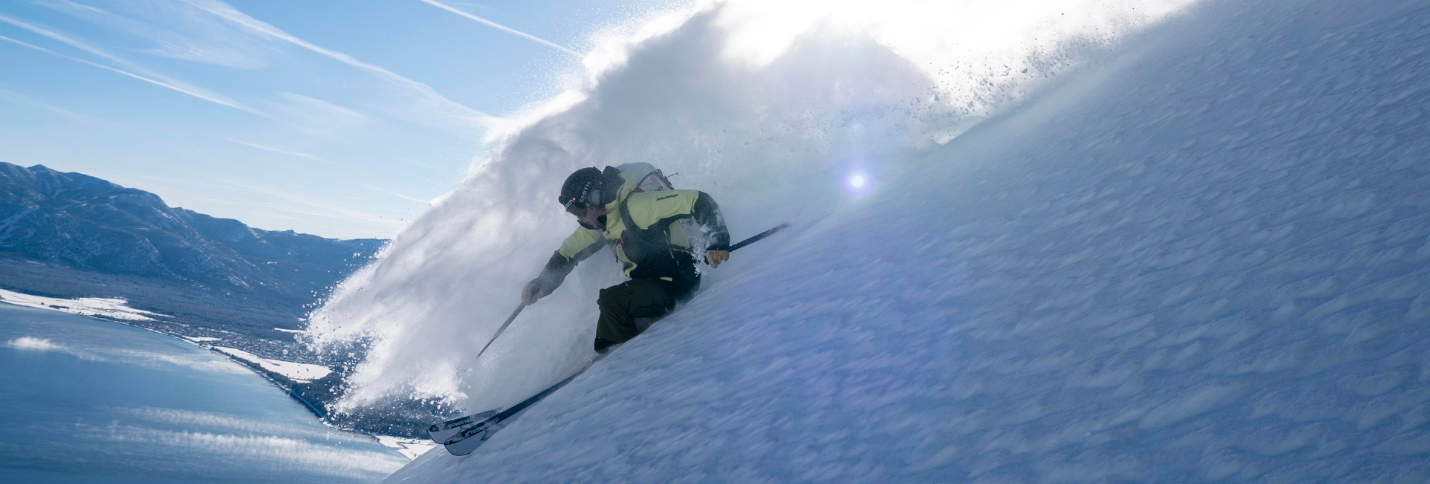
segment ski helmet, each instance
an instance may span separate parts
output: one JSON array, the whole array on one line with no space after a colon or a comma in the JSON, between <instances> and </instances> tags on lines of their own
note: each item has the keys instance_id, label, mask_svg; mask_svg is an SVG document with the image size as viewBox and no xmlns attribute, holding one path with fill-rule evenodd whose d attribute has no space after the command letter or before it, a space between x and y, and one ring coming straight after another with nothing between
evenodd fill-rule
<instances>
[{"instance_id":1,"label":"ski helmet","mask_svg":"<svg viewBox=\"0 0 1430 484\"><path fill-rule=\"evenodd\" d=\"M602 173L598 168L588 167L577 170L567 177L561 188L557 202L568 208L573 206L586 207L595 205L594 200L599 200L602 182Z\"/></svg>"},{"instance_id":2,"label":"ski helmet","mask_svg":"<svg viewBox=\"0 0 1430 484\"><path fill-rule=\"evenodd\" d=\"M601 207L614 201L622 184L622 179L619 170L609 167L604 171L591 167L580 169L572 173L563 184L557 201L565 207L569 208L573 206L582 208Z\"/></svg>"}]
</instances>

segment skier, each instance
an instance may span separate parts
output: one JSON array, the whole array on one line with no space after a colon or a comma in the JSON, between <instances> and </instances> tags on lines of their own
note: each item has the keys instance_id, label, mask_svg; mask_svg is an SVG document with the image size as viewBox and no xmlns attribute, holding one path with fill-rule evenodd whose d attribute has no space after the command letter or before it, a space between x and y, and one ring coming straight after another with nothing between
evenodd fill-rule
<instances>
[{"instance_id":1,"label":"skier","mask_svg":"<svg viewBox=\"0 0 1430 484\"><path fill-rule=\"evenodd\" d=\"M597 352L635 337L640 331L635 318L660 318L693 296L700 284L700 276L695 267L695 251L692 236L706 239L704 259L713 269L729 259L729 235L717 205L709 195L701 191L672 189L661 173L648 164L638 163L615 168L583 168L571 174L563 183L558 200L580 225L551 257L540 274L523 288L522 299L527 306L553 292L578 263L609 243L629 281L601 290L598 298L599 316L594 348Z\"/></svg>"},{"instance_id":2,"label":"skier","mask_svg":"<svg viewBox=\"0 0 1430 484\"><path fill-rule=\"evenodd\" d=\"M606 349L635 337L642 330L636 319L661 317L672 311L677 305L690 299L699 287L700 275L694 265L702 244L704 261L713 268L728 260L732 251L763 239L789 226L784 223L732 245L719 208L708 194L693 190L675 190L662 173L647 163L633 163L599 170L593 167L576 171L564 181L558 200L581 226L563 242L539 275L522 289L523 306L518 307L479 353L479 357L526 306L553 292L578 263L610 244L629 281L601 290L598 299L600 314L593 348L604 356ZM512 407L488 410L430 426L428 432L433 441L443 445L452 455L468 455L523 411L575 379L580 371Z\"/></svg>"}]
</instances>

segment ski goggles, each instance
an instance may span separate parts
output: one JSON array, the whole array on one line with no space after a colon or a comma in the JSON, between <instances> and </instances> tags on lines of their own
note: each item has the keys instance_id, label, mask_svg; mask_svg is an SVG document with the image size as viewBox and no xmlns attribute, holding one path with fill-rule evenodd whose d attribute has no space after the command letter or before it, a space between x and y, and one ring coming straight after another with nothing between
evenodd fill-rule
<instances>
[{"instance_id":1,"label":"ski goggles","mask_svg":"<svg viewBox=\"0 0 1430 484\"><path fill-rule=\"evenodd\" d=\"M566 211L577 218L578 224L585 228L595 230L600 230L604 228L607 218L605 214L592 216L592 210L587 207L572 204L567 206Z\"/></svg>"}]
</instances>

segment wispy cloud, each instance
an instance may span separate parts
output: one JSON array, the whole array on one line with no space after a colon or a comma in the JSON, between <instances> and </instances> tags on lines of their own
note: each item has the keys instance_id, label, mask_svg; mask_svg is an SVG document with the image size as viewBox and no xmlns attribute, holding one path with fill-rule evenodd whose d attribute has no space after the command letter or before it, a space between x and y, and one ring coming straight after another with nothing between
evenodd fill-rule
<instances>
[{"instance_id":1,"label":"wispy cloud","mask_svg":"<svg viewBox=\"0 0 1430 484\"><path fill-rule=\"evenodd\" d=\"M54 351L67 349L60 345L56 344L47 339L31 337L22 337L9 341L6 346L16 349L30 351Z\"/></svg>"},{"instance_id":2,"label":"wispy cloud","mask_svg":"<svg viewBox=\"0 0 1430 484\"><path fill-rule=\"evenodd\" d=\"M264 103L265 111L273 113L274 117L287 125L306 131L338 138L355 135L364 132L373 121L371 117L358 111L322 100L288 92L279 92L279 101Z\"/></svg>"},{"instance_id":3,"label":"wispy cloud","mask_svg":"<svg viewBox=\"0 0 1430 484\"><path fill-rule=\"evenodd\" d=\"M64 354L87 361L104 362L112 361L103 355L90 351L82 351L63 344L58 343L46 338L25 336L6 342L4 346L16 350L31 352L47 352Z\"/></svg>"},{"instance_id":4,"label":"wispy cloud","mask_svg":"<svg viewBox=\"0 0 1430 484\"><path fill-rule=\"evenodd\" d=\"M151 367L161 364L179 366L206 372L240 374L248 372L246 368L230 361L216 358L208 354L173 354L145 351L122 349L105 349L103 354L112 357L119 362Z\"/></svg>"},{"instance_id":5,"label":"wispy cloud","mask_svg":"<svg viewBox=\"0 0 1430 484\"><path fill-rule=\"evenodd\" d=\"M22 351L47 352L66 354L86 361L129 364L147 367L167 365L179 366L206 372L240 374L248 372L246 368L232 362L206 354L189 355L183 354L171 354L119 348L76 348L44 338L25 336L7 342L2 346Z\"/></svg>"},{"instance_id":6,"label":"wispy cloud","mask_svg":"<svg viewBox=\"0 0 1430 484\"><path fill-rule=\"evenodd\" d=\"M501 123L501 118L489 115L446 98L426 84L402 76L379 66L361 61L347 54L318 46L241 12L226 3L216 0L179 0L196 8L267 37L283 41L359 69L384 81L404 91L419 103L423 112L414 118L419 121L434 114L457 122L485 128Z\"/></svg>"},{"instance_id":7,"label":"wispy cloud","mask_svg":"<svg viewBox=\"0 0 1430 484\"><path fill-rule=\"evenodd\" d=\"M143 52L163 57L243 69L258 69L268 65L267 58L276 49L264 42L255 42L253 38L237 31L221 21L205 15L199 15L173 4L147 3L141 8L150 15L164 15L183 20L179 22L167 22L163 26L139 20L102 9L68 0L36 0L36 3L62 13L93 22L152 42L156 46Z\"/></svg>"},{"instance_id":8,"label":"wispy cloud","mask_svg":"<svg viewBox=\"0 0 1430 484\"><path fill-rule=\"evenodd\" d=\"M207 101L255 114L263 115L252 108L228 98L191 85L150 72L128 61L85 43L54 31L0 13L0 21L65 44L124 66L131 70L125 70L71 56L5 36L0 36L0 40L6 41L32 49L107 70Z\"/></svg>"},{"instance_id":9,"label":"wispy cloud","mask_svg":"<svg viewBox=\"0 0 1430 484\"><path fill-rule=\"evenodd\" d=\"M579 53L560 45L532 35L511 28L433 0L420 0L420 1L477 22L527 39L558 50L578 58L582 57Z\"/></svg>"},{"instance_id":10,"label":"wispy cloud","mask_svg":"<svg viewBox=\"0 0 1430 484\"><path fill-rule=\"evenodd\" d=\"M5 22L33 33L41 35L103 58L113 61L122 65L131 66L130 62L104 51L72 38L49 29L44 28L19 19L0 14L0 22Z\"/></svg>"},{"instance_id":11,"label":"wispy cloud","mask_svg":"<svg viewBox=\"0 0 1430 484\"><path fill-rule=\"evenodd\" d=\"M334 162L311 154L300 152L281 149L257 144L233 139L227 139L231 142L261 150L297 157L313 160L333 165L346 166L340 163Z\"/></svg>"},{"instance_id":12,"label":"wispy cloud","mask_svg":"<svg viewBox=\"0 0 1430 484\"><path fill-rule=\"evenodd\" d=\"M298 471L358 479L371 479L389 474L406 463L405 459L389 453L345 448L325 443L315 443L303 439L260 433L216 433L163 430L114 422L104 428L80 423L76 426L83 434L116 442L145 445L130 446L142 452L171 452L178 449L203 455L216 455L228 459L238 458L249 461L266 463L270 469L289 472Z\"/></svg>"},{"instance_id":13,"label":"wispy cloud","mask_svg":"<svg viewBox=\"0 0 1430 484\"><path fill-rule=\"evenodd\" d=\"M191 430L224 431L252 434L264 434L348 442L362 442L363 440L351 434L322 427L274 422L232 415L177 409L150 407L117 408L116 411L149 421L174 426L182 426Z\"/></svg>"},{"instance_id":14,"label":"wispy cloud","mask_svg":"<svg viewBox=\"0 0 1430 484\"><path fill-rule=\"evenodd\" d=\"M255 193L264 196L260 198L248 196L243 197L241 204L248 206L263 206L270 210L269 215L278 216L285 214L295 215L292 220L312 222L314 217L337 220L362 222L395 230L401 226L401 221L350 209L340 204L332 203L322 198L269 187L237 182L228 179L210 178L213 183L206 186L223 190ZM183 188L194 185L193 180L174 180L144 175L144 179L162 183L165 191L172 193L182 193L194 198L208 200L219 203L230 203L214 196L215 190L206 190L200 193ZM279 227L259 227L271 230ZM267 199L272 201L251 201Z\"/></svg>"},{"instance_id":15,"label":"wispy cloud","mask_svg":"<svg viewBox=\"0 0 1430 484\"><path fill-rule=\"evenodd\" d=\"M429 206L432 205L432 201L409 196L399 193L381 188L371 185L364 184L363 187L398 198Z\"/></svg>"}]
</instances>

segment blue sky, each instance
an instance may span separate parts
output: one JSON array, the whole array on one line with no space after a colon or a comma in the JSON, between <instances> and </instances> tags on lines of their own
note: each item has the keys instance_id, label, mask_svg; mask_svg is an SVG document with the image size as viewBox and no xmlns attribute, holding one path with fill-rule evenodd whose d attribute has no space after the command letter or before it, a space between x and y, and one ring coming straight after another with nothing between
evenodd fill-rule
<instances>
[{"instance_id":1,"label":"blue sky","mask_svg":"<svg viewBox=\"0 0 1430 484\"><path fill-rule=\"evenodd\" d=\"M332 237L386 237L427 207L426 202L456 187L471 160L485 151L483 136L489 124L559 92L563 80L582 75L580 53L593 33L671 2L643 0L469 2L438 0L339 1L95 0L15 0L0 5L0 161L84 173L159 194L167 203L273 230L290 229Z\"/></svg>"}]
</instances>

